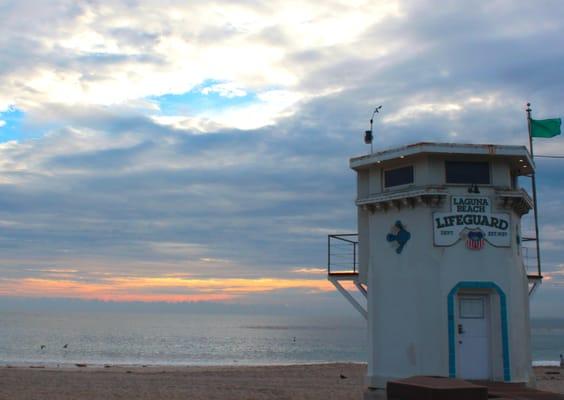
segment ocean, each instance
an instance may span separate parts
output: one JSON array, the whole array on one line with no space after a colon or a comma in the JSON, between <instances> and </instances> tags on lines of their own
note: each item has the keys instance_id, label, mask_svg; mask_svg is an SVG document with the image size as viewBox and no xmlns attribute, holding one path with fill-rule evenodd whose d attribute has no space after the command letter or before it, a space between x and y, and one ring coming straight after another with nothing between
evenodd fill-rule
<instances>
[{"instance_id":1,"label":"ocean","mask_svg":"<svg viewBox=\"0 0 564 400\"><path fill-rule=\"evenodd\" d=\"M366 362L366 323L357 316L343 317L324 317L204 314L87 311L10 312L0 311L0 365L27 365L32 364L49 365L82 363L96 365L112 364L135 365L257 365L336 362ZM559 354L564 352L564 320L547 320L533 320L531 328L534 365L558 365Z\"/></svg>"}]
</instances>

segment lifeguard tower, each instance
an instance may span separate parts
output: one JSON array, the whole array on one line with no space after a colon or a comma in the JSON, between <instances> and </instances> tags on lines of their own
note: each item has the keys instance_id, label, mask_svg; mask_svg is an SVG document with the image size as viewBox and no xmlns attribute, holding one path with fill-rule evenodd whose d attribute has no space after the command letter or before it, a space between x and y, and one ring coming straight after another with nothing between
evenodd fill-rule
<instances>
[{"instance_id":1,"label":"lifeguard tower","mask_svg":"<svg viewBox=\"0 0 564 400\"><path fill-rule=\"evenodd\" d=\"M536 237L522 237L520 219L534 207L533 199L519 185L519 177L533 177L534 162L524 146L418 143L350 159L350 166L357 174L358 235L329 235L329 279L368 321L368 359L367 386L373 388L385 388L388 381L416 375L428 375L532 384L533 380L530 345L529 296L541 280L540 265L533 246L528 251L536 267L534 273L528 274L523 255L527 241L536 243ZM350 280L366 298L365 306L341 284ZM347 269L343 263L343 247L352 259Z\"/></svg>"}]
</instances>

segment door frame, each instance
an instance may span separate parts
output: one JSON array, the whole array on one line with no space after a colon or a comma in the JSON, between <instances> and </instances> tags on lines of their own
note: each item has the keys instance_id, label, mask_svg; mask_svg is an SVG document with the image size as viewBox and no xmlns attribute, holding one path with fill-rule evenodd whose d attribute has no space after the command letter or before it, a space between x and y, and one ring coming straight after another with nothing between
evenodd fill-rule
<instances>
[{"instance_id":1,"label":"door frame","mask_svg":"<svg viewBox=\"0 0 564 400\"><path fill-rule=\"evenodd\" d=\"M511 381L511 375L509 357L508 325L507 312L506 296L502 289L495 283L490 281L461 281L452 288L447 297L448 315L448 339L449 361L449 378L456 378L456 329L455 300L457 294L460 289L485 289L494 290L498 295L500 306L500 314L499 319L501 327L501 340L503 360L503 379L507 382ZM490 327L493 326L494 319L490 311ZM490 336L490 343L493 337Z\"/></svg>"}]
</instances>

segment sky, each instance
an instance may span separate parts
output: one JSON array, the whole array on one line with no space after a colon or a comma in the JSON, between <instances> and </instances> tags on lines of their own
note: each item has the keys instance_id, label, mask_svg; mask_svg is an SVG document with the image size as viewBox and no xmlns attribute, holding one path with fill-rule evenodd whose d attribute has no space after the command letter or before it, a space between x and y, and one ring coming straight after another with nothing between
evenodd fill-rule
<instances>
[{"instance_id":1,"label":"sky","mask_svg":"<svg viewBox=\"0 0 564 400\"><path fill-rule=\"evenodd\" d=\"M155 1L151 0L77 1L1 0L0 11L0 298L134 302L199 302L203 304L254 305L355 313L326 279L326 234L356 231L355 175L348 167L348 159L370 151L361 139L375 105L384 106L375 121L375 150L423 141L527 145L525 102L532 102L533 118L564 117L564 4L559 1L303 1ZM543 258L546 279L532 301L533 316L564 317L564 232L562 159L537 159ZM564 154L563 137L535 142L537 154Z\"/></svg>"}]
</instances>

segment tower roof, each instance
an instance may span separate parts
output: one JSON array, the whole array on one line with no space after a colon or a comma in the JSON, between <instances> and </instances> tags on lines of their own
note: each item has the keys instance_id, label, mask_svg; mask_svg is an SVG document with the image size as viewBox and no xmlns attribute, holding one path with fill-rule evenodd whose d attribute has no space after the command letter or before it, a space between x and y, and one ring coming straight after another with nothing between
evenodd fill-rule
<instances>
[{"instance_id":1,"label":"tower roof","mask_svg":"<svg viewBox=\"0 0 564 400\"><path fill-rule=\"evenodd\" d=\"M358 157L354 157L350 159L350 168L357 170L363 169L375 164L384 164L393 160L406 159L425 154L430 155L453 156L483 156L489 158L505 158L510 160L512 169L518 170L520 175L527 175L534 171L534 163L530 156L530 154L525 146L484 144L439 143L425 142L421 142L405 146L390 149Z\"/></svg>"}]
</instances>

